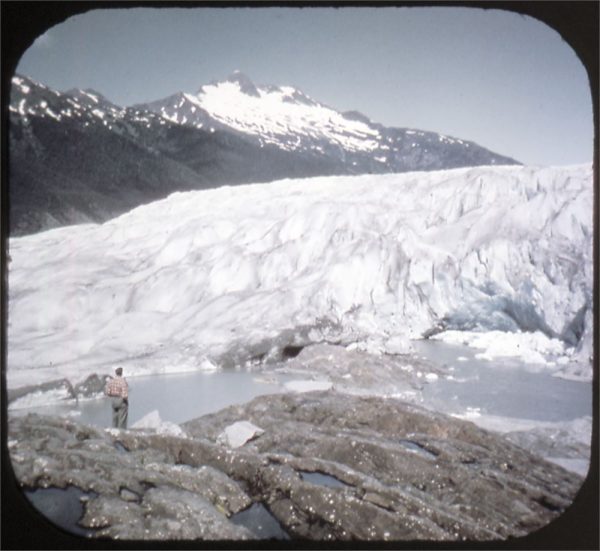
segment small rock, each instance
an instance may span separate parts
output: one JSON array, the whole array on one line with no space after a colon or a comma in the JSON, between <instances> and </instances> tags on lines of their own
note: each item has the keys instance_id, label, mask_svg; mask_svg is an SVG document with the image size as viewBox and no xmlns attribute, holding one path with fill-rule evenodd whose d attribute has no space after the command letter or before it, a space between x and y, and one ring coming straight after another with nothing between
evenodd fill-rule
<instances>
[{"instance_id":1,"label":"small rock","mask_svg":"<svg viewBox=\"0 0 600 551\"><path fill-rule=\"evenodd\" d=\"M122 488L120 492L120 497L124 500L130 502L137 502L140 500L140 496L134 492L131 491L126 488Z\"/></svg>"}]
</instances>

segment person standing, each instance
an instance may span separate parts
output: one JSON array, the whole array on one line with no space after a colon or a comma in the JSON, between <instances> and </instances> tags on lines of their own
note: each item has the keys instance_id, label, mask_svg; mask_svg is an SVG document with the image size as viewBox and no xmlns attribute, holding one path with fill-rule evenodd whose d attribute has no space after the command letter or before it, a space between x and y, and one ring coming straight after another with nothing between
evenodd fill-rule
<instances>
[{"instance_id":1,"label":"person standing","mask_svg":"<svg viewBox=\"0 0 600 551\"><path fill-rule=\"evenodd\" d=\"M108 379L105 388L105 394L111 398L112 413L113 427L123 429L127 429L128 407L128 384L126 380L122 375L123 371L122 367L118 367L115 371L116 377Z\"/></svg>"}]
</instances>

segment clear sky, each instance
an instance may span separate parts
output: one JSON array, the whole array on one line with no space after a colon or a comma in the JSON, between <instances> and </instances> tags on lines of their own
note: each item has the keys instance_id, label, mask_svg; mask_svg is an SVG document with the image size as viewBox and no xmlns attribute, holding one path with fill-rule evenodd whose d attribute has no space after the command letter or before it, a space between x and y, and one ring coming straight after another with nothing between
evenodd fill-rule
<instances>
[{"instance_id":1,"label":"clear sky","mask_svg":"<svg viewBox=\"0 0 600 551\"><path fill-rule=\"evenodd\" d=\"M556 31L535 19L506 11L436 6L432 7L294 8L154 8L92 9L47 30L23 56L16 71L60 91L75 87L96 89L121 107L158 99L179 91L194 92L201 86L240 70L258 84L292 85L338 111L356 110L387 126L408 127L439 132L475 142L493 151L532 165L560 165L592 162L593 126L591 94L585 69L571 48Z\"/></svg>"}]
</instances>

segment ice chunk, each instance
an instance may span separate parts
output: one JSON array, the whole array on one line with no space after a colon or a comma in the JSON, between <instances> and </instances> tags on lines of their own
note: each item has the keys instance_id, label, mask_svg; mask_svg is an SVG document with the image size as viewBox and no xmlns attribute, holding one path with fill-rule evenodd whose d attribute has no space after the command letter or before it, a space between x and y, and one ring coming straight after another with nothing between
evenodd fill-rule
<instances>
[{"instance_id":1,"label":"ice chunk","mask_svg":"<svg viewBox=\"0 0 600 551\"><path fill-rule=\"evenodd\" d=\"M406 354L413 351L413 347L409 339L404 336L398 336L398 335L388 339L384 345L384 351L389 354Z\"/></svg>"},{"instance_id":2,"label":"ice chunk","mask_svg":"<svg viewBox=\"0 0 600 551\"><path fill-rule=\"evenodd\" d=\"M185 436L185 431L178 425L168 421L163 421L160 416L158 410L153 410L132 425L131 428L135 429L152 430L161 434L165 434L173 436Z\"/></svg>"},{"instance_id":3,"label":"ice chunk","mask_svg":"<svg viewBox=\"0 0 600 551\"><path fill-rule=\"evenodd\" d=\"M218 436L218 441L232 448L237 448L242 446L247 442L263 434L264 430L249 421L238 421L226 427L222 433Z\"/></svg>"},{"instance_id":4,"label":"ice chunk","mask_svg":"<svg viewBox=\"0 0 600 551\"><path fill-rule=\"evenodd\" d=\"M319 391L330 390L333 386L332 382L328 381L299 380L293 380L285 383L285 388L290 391L300 393L304 392Z\"/></svg>"},{"instance_id":5,"label":"ice chunk","mask_svg":"<svg viewBox=\"0 0 600 551\"><path fill-rule=\"evenodd\" d=\"M497 331L479 332L457 331L446 331L431 338L454 344L466 344L472 347L484 350L476 354L476 358L491 360L500 357L519 357L523 362L552 365L551 361L546 358L547 355L553 355L564 354L564 344L557 339L548 337L540 332L511 332Z\"/></svg>"}]
</instances>

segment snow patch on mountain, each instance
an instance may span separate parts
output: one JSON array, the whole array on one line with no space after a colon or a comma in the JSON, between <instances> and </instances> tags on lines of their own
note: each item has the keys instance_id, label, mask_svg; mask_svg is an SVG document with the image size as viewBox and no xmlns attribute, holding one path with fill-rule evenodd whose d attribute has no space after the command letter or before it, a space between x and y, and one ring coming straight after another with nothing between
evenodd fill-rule
<instances>
[{"instance_id":1,"label":"snow patch on mountain","mask_svg":"<svg viewBox=\"0 0 600 551\"><path fill-rule=\"evenodd\" d=\"M261 136L266 143L275 143L288 150L295 150L301 141L290 142L285 139L290 135L302 136L319 139L326 137L329 141L351 151L373 151L379 144L374 138L379 137L379 133L368 125L358 120L347 119L336 111L311 100L301 92L289 86L263 88L252 87L252 93L248 93L250 81L228 80L219 83L203 86L196 96L185 94L186 99L209 113L218 121L241 132Z\"/></svg>"},{"instance_id":2,"label":"snow patch on mountain","mask_svg":"<svg viewBox=\"0 0 600 551\"><path fill-rule=\"evenodd\" d=\"M164 125L166 121L155 113L120 107L114 104L97 91L74 89L62 93L51 89L27 77L17 76L12 77L11 100L9 110L22 116L26 124L30 117L51 118L58 122L68 119L81 120L85 126L99 124L112 130L122 131L122 126L127 124L127 118L136 120L142 117L149 123L159 126Z\"/></svg>"},{"instance_id":3,"label":"snow patch on mountain","mask_svg":"<svg viewBox=\"0 0 600 551\"><path fill-rule=\"evenodd\" d=\"M486 167L433 172L300 179L174 194L164 200L143 206L105 224L68 227L10 240L7 379L9 387L65 377L72 382L120 363L130 375L197 369L230 361L244 363L273 348L317 342L339 342L379 353L398 353L398 342L446 331L542 334L553 342L551 366L557 375L578 360L583 378L591 379L592 327L592 168L587 166L558 168Z\"/></svg>"}]
</instances>

